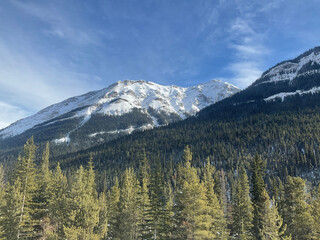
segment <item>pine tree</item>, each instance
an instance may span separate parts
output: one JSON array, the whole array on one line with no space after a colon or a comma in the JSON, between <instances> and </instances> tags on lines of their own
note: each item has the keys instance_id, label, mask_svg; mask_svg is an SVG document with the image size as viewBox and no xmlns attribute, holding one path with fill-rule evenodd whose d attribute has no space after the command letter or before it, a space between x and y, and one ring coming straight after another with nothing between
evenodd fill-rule
<instances>
[{"instance_id":1,"label":"pine tree","mask_svg":"<svg viewBox=\"0 0 320 240\"><path fill-rule=\"evenodd\" d=\"M4 179L4 170L2 164L0 164L0 239L4 239L1 237L1 233L5 232L4 231L4 230L1 223L1 219L3 219L5 214L4 212L6 203L5 198L5 193L6 187Z\"/></svg>"},{"instance_id":2,"label":"pine tree","mask_svg":"<svg viewBox=\"0 0 320 240\"><path fill-rule=\"evenodd\" d=\"M98 235L99 239L107 239L108 225L108 216L107 205L107 201L106 196L104 192L102 192L99 197L99 209L100 207L99 214L99 219L98 224L94 229L94 233L96 233Z\"/></svg>"},{"instance_id":3,"label":"pine tree","mask_svg":"<svg viewBox=\"0 0 320 240\"><path fill-rule=\"evenodd\" d=\"M307 201L307 196L305 191L306 187L305 181L298 177L292 177L288 176L287 181L285 186L284 207L283 211L284 213L284 222L287 226L287 236L291 234L293 240L307 240L315 238L314 227L314 220L311 214L311 208Z\"/></svg>"},{"instance_id":4,"label":"pine tree","mask_svg":"<svg viewBox=\"0 0 320 240\"><path fill-rule=\"evenodd\" d=\"M163 174L160 163L158 158L156 162L156 167L154 167L151 175L150 186L150 206L147 212L148 226L150 226L150 230L143 235L143 239L169 239L171 231L169 223L170 219L170 212L166 208L166 202L164 181ZM170 204L167 206L171 208Z\"/></svg>"},{"instance_id":5,"label":"pine tree","mask_svg":"<svg viewBox=\"0 0 320 240\"><path fill-rule=\"evenodd\" d=\"M17 235L19 230L20 217L20 213L22 201L22 195L20 191L21 187L21 183L19 177L15 182L10 185L6 186L6 192L5 190L4 201L5 199L4 205L1 210L3 214L1 220L0 218L0 223L2 228L1 237L4 239L8 240L12 240L17 239Z\"/></svg>"},{"instance_id":6,"label":"pine tree","mask_svg":"<svg viewBox=\"0 0 320 240\"><path fill-rule=\"evenodd\" d=\"M48 202L49 216L51 223L51 232L47 231L47 235L49 234L53 235L55 234L62 238L64 237L63 225L65 225L68 218L68 214L70 209L68 207L68 201L67 196L68 188L66 176L63 174L59 162L53 172L51 180L48 188L49 196Z\"/></svg>"},{"instance_id":7,"label":"pine tree","mask_svg":"<svg viewBox=\"0 0 320 240\"><path fill-rule=\"evenodd\" d=\"M33 201L37 206L37 212L36 212L33 217L42 225L37 226L39 232L43 232L44 233L47 229L51 229L51 224L50 220L48 216L49 210L48 212L49 197L50 193L49 188L49 184L50 186L52 175L51 177L51 172L49 169L49 157L50 153L49 148L49 142L47 142L45 148L43 152L42 159L40 167L37 172L38 172L36 180L36 186L37 186L34 198L33 197Z\"/></svg>"},{"instance_id":8,"label":"pine tree","mask_svg":"<svg viewBox=\"0 0 320 240\"><path fill-rule=\"evenodd\" d=\"M179 171L178 188L176 192L176 215L177 221L175 230L176 238L183 239L211 239L215 237L215 233L211 231L212 224L213 220L209 212L208 202L206 196L206 190L204 184L200 183L199 177L197 173L197 169L191 166L192 154L188 146L184 150L183 156L184 158L184 165L179 167Z\"/></svg>"},{"instance_id":9,"label":"pine tree","mask_svg":"<svg viewBox=\"0 0 320 240\"><path fill-rule=\"evenodd\" d=\"M118 178L116 178L114 182L114 185L108 193L107 198L107 206L108 212L107 212L109 228L108 226L108 238L111 239L119 239L119 212L120 191L119 185Z\"/></svg>"},{"instance_id":10,"label":"pine tree","mask_svg":"<svg viewBox=\"0 0 320 240\"><path fill-rule=\"evenodd\" d=\"M266 199L263 195L263 194L265 190L265 185L264 181L265 169L264 164L260 156L256 155L253 160L251 167L252 175L252 190L251 192L252 196L252 200L254 209L253 214L253 235L255 239L260 240L262 239L262 233L261 233L263 226L262 222L264 217L263 214Z\"/></svg>"},{"instance_id":11,"label":"pine tree","mask_svg":"<svg viewBox=\"0 0 320 240\"><path fill-rule=\"evenodd\" d=\"M149 222L151 221L149 213L150 207L149 191L150 179L150 167L148 159L147 159L145 151L144 151L141 159L139 163L139 180L140 184L139 201L140 216L139 219L141 219L140 226L140 237L149 235L150 231L151 231Z\"/></svg>"},{"instance_id":12,"label":"pine tree","mask_svg":"<svg viewBox=\"0 0 320 240\"><path fill-rule=\"evenodd\" d=\"M88 171L81 166L76 175L76 179L72 186L70 201L71 203L69 207L71 208L71 213L69 217L69 220L64 227L64 231L67 239L73 240L74 239L93 239L91 240L100 239L101 235L107 234L103 232L96 233L95 229L99 228L99 225L103 225L107 223L100 223L100 215L101 211L97 195L95 181L95 176L93 168L92 159L90 159Z\"/></svg>"},{"instance_id":13,"label":"pine tree","mask_svg":"<svg viewBox=\"0 0 320 240\"><path fill-rule=\"evenodd\" d=\"M253 219L253 209L252 202L250 196L250 192L248 178L245 168L242 166L240 169L239 176L235 188L236 188L232 198L232 212L231 235L234 239L245 240L249 239L253 239L252 235Z\"/></svg>"},{"instance_id":14,"label":"pine tree","mask_svg":"<svg viewBox=\"0 0 320 240\"><path fill-rule=\"evenodd\" d=\"M139 182L133 169L134 168L128 168L123 174L121 183L119 205L119 238L124 239L133 240L138 239L140 232L139 226L141 221L140 216L141 216L139 206L139 197L140 187Z\"/></svg>"},{"instance_id":15,"label":"pine tree","mask_svg":"<svg viewBox=\"0 0 320 240\"><path fill-rule=\"evenodd\" d=\"M166 213L167 217L165 223L165 230L167 237L167 239L173 239L174 221L174 195L171 184L172 183L166 182L165 187L165 198L166 203L165 207L167 214Z\"/></svg>"},{"instance_id":16,"label":"pine tree","mask_svg":"<svg viewBox=\"0 0 320 240\"><path fill-rule=\"evenodd\" d=\"M215 189L214 187L215 193L216 193L219 200L220 205L223 210L224 215L227 216L228 205L227 196L227 188L226 177L225 173L223 169L220 170L215 172L214 176L215 184Z\"/></svg>"},{"instance_id":17,"label":"pine tree","mask_svg":"<svg viewBox=\"0 0 320 240\"><path fill-rule=\"evenodd\" d=\"M226 220L225 220L223 211L220 204L217 196L214 191L214 185L215 185L213 176L215 171L215 169L211 164L209 159L208 157L204 171L204 180L203 178L204 185L206 189L206 195L208 203L208 209L212 219L212 225L210 231L214 233L215 237L215 239L227 239L228 235L226 224Z\"/></svg>"},{"instance_id":18,"label":"pine tree","mask_svg":"<svg viewBox=\"0 0 320 240\"><path fill-rule=\"evenodd\" d=\"M263 215L262 213L263 218L261 222L262 224L262 228L260 231L261 239L266 240L278 240L282 239L281 237L283 236L287 226L283 226L283 220L279 214L278 212L278 208L277 207L274 199L271 201L269 196L265 189L262 194L262 198L265 199L264 202Z\"/></svg>"},{"instance_id":19,"label":"pine tree","mask_svg":"<svg viewBox=\"0 0 320 240\"><path fill-rule=\"evenodd\" d=\"M39 221L35 220L34 215L38 212L37 205L34 201L35 193L37 189L36 180L37 175L36 170L34 163L36 146L34 144L33 137L28 140L24 146L24 154L22 158L18 161L17 166L15 171L16 181L21 183L16 185L20 187L19 191L22 196L22 200L19 207L19 221L17 235L17 239L26 239L35 237L39 234L36 230L39 225Z\"/></svg>"},{"instance_id":20,"label":"pine tree","mask_svg":"<svg viewBox=\"0 0 320 240\"><path fill-rule=\"evenodd\" d=\"M317 193L315 198L312 203L312 213L314 220L315 225L314 227L315 233L315 237L316 239L320 239L320 185L319 185Z\"/></svg>"}]
</instances>

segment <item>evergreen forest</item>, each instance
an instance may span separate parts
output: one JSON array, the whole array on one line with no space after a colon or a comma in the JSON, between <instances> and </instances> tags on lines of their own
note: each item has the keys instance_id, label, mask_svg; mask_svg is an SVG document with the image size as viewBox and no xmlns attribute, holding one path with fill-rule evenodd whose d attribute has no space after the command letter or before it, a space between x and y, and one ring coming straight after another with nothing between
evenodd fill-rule
<instances>
[{"instance_id":1,"label":"evergreen forest","mask_svg":"<svg viewBox=\"0 0 320 240\"><path fill-rule=\"evenodd\" d=\"M18 239L66 239L71 240L126 239L216 239L303 240L320 239L320 187L302 178L288 175L279 176L267 174L266 161L261 155L255 154L227 171L215 165L214 156L208 158L200 164L194 158L193 149L186 145L182 152L180 161L170 161L164 165L161 155L151 161L145 152L137 160L137 166L128 166L120 170L118 176L106 171L96 171L92 155L84 166L62 171L59 162L50 163L50 148L47 142L40 155L32 137L24 146L23 152L17 159L13 168L9 170L0 169L0 215L1 239L13 240Z\"/></svg>"}]
</instances>

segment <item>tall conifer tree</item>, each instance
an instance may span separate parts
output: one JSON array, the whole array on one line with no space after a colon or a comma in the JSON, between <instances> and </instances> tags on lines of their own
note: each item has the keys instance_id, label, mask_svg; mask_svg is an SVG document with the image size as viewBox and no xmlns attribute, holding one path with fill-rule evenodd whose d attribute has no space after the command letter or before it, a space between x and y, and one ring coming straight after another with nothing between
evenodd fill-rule
<instances>
[{"instance_id":1,"label":"tall conifer tree","mask_svg":"<svg viewBox=\"0 0 320 240\"><path fill-rule=\"evenodd\" d=\"M312 203L312 214L314 218L314 221L315 225L314 227L315 231L315 235L316 239L320 239L320 186L319 184L318 190L316 194L315 198Z\"/></svg>"},{"instance_id":2,"label":"tall conifer tree","mask_svg":"<svg viewBox=\"0 0 320 240\"><path fill-rule=\"evenodd\" d=\"M226 221L224 217L224 214L222 209L218 198L214 191L214 185L215 185L213 176L215 171L215 169L211 164L209 159L208 157L204 171L204 175L203 179L204 185L206 189L206 198L207 196L209 214L211 215L212 219L212 223L211 230L215 235L215 239L227 239L228 233L226 225Z\"/></svg>"},{"instance_id":3,"label":"tall conifer tree","mask_svg":"<svg viewBox=\"0 0 320 240\"><path fill-rule=\"evenodd\" d=\"M209 208L207 199L206 194L206 190L204 184L200 182L199 177L197 173L197 169L191 166L192 154L188 145L184 150L183 156L184 160L184 164L179 169L178 188L176 192L176 216L177 220L176 227L176 238L183 239L215 239L215 233L211 229L213 220L209 212Z\"/></svg>"},{"instance_id":4,"label":"tall conifer tree","mask_svg":"<svg viewBox=\"0 0 320 240\"><path fill-rule=\"evenodd\" d=\"M264 195L265 187L264 178L265 172L265 168L264 163L261 158L260 156L256 155L253 160L251 167L252 174L251 178L252 182L252 190L251 192L254 211L253 212L253 234L255 239L260 240L261 240L261 233L263 226L262 222L264 217L263 215L264 213L264 208L266 199Z\"/></svg>"},{"instance_id":5,"label":"tall conifer tree","mask_svg":"<svg viewBox=\"0 0 320 240\"><path fill-rule=\"evenodd\" d=\"M19 191L22 196L22 200L19 207L19 221L17 235L17 239L23 239L32 238L39 235L39 232L36 231L37 226L39 226L39 221L34 219L34 215L38 213L37 205L34 201L35 195L37 189L36 180L37 174L34 162L35 160L35 155L36 147L34 144L33 137L31 137L24 146L24 152L23 156L17 164L16 172L15 176L17 177L15 181L21 183L16 185L20 187Z\"/></svg>"},{"instance_id":6,"label":"tall conifer tree","mask_svg":"<svg viewBox=\"0 0 320 240\"><path fill-rule=\"evenodd\" d=\"M76 175L76 179L72 186L70 198L70 204L71 212L69 218L69 220L64 227L64 231L67 238L71 240L75 239L90 239L94 240L99 239L107 233L104 232L97 232L97 227L99 230L99 226L106 224L106 222L100 222L100 220L106 221L106 218L100 219L101 210L97 196L95 181L95 176L93 168L92 158L91 157L87 170L81 166ZM103 227L102 229L107 229Z\"/></svg>"},{"instance_id":7,"label":"tall conifer tree","mask_svg":"<svg viewBox=\"0 0 320 240\"><path fill-rule=\"evenodd\" d=\"M306 185L304 180L298 177L292 177L288 176L285 186L285 192L283 209L284 215L284 221L287 226L287 235L291 235L293 240L306 240L315 239L314 219L311 214L311 207L307 201L306 189Z\"/></svg>"},{"instance_id":8,"label":"tall conifer tree","mask_svg":"<svg viewBox=\"0 0 320 240\"><path fill-rule=\"evenodd\" d=\"M169 223L170 213L166 208L166 201L164 181L163 174L160 163L159 158L156 161L156 166L153 168L150 181L150 206L148 212L148 217L149 221L150 231L145 234L143 239L154 239L152 240L161 239L166 239L170 238L171 228ZM169 209L171 207L168 205Z\"/></svg>"},{"instance_id":9,"label":"tall conifer tree","mask_svg":"<svg viewBox=\"0 0 320 240\"><path fill-rule=\"evenodd\" d=\"M271 201L269 196L265 189L262 194L262 198L265 199L264 201L263 216L261 224L262 222L262 228L260 232L261 239L266 240L281 240L284 233L286 229L286 226L283 226L283 220L279 214L278 209L277 207L274 199Z\"/></svg>"},{"instance_id":10,"label":"tall conifer tree","mask_svg":"<svg viewBox=\"0 0 320 240\"><path fill-rule=\"evenodd\" d=\"M63 230L63 225L65 225L68 220L69 216L68 215L70 210L68 205L68 201L67 194L68 190L67 179L63 173L58 162L57 165L52 174L52 177L48 188L49 194L48 206L49 212L49 217L52 223L53 227L51 235L57 234L61 238L65 237Z\"/></svg>"},{"instance_id":11,"label":"tall conifer tree","mask_svg":"<svg viewBox=\"0 0 320 240\"><path fill-rule=\"evenodd\" d=\"M108 216L108 221L109 225L108 230L108 238L115 239L119 239L119 216L120 212L119 211L120 191L118 178L116 178L114 182L114 186L110 189L107 196Z\"/></svg>"},{"instance_id":12,"label":"tall conifer tree","mask_svg":"<svg viewBox=\"0 0 320 240\"><path fill-rule=\"evenodd\" d=\"M250 196L250 190L249 186L248 177L245 168L242 166L240 169L239 176L235 186L235 190L233 194L232 201L232 216L231 231L231 235L234 239L245 240L253 239L252 233L253 219L253 209L252 202Z\"/></svg>"},{"instance_id":13,"label":"tall conifer tree","mask_svg":"<svg viewBox=\"0 0 320 240\"><path fill-rule=\"evenodd\" d=\"M130 168L125 170L122 177L120 192L119 207L119 238L122 239L134 240L138 238L141 232L140 230L141 216L141 211L139 208L139 199L140 185L133 168Z\"/></svg>"}]
</instances>

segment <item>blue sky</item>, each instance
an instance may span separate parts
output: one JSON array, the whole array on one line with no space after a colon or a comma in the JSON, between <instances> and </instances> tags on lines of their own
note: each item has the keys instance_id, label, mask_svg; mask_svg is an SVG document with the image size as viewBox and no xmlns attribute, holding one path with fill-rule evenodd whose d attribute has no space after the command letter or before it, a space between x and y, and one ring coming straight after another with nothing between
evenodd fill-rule
<instances>
[{"instance_id":1,"label":"blue sky","mask_svg":"<svg viewBox=\"0 0 320 240\"><path fill-rule=\"evenodd\" d=\"M167 85L189 86L215 79L220 79L244 88L258 78L262 72L281 61L293 58L303 52L320 44L320 0L270 0L266 1L254 0L85 0L74 0L26 1L11 0L0 2L0 129L19 119L35 113L45 107L70 97L106 87L116 81L128 79L136 80L141 79Z\"/></svg>"}]
</instances>

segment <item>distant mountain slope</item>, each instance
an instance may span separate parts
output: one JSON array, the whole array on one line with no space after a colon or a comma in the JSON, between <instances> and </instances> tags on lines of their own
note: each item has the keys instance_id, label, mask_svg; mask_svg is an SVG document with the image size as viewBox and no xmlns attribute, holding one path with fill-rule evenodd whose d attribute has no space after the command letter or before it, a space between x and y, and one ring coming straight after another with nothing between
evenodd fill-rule
<instances>
[{"instance_id":1,"label":"distant mountain slope","mask_svg":"<svg viewBox=\"0 0 320 240\"><path fill-rule=\"evenodd\" d=\"M317 90L320 86L319 63L319 48L315 48L303 54L296 59L279 64L264 73L259 79L246 89L203 109L194 117L159 128L126 136L77 153L58 156L55 160L60 161L65 168L70 167L88 161L90 152L94 154L94 158L101 169L113 169L114 167L135 166L137 160L146 152L150 159L157 159L161 153L161 159L180 159L184 146L189 145L194 153L194 163L200 166L206 158L210 157L217 168L221 167L228 169L236 168L240 164L247 164L249 155L261 154L267 160L268 174L295 175L309 174L313 179L320 180L320 94ZM290 64L296 66L288 72L292 73L289 78L281 77L286 75L285 71Z\"/></svg>"},{"instance_id":2,"label":"distant mountain slope","mask_svg":"<svg viewBox=\"0 0 320 240\"><path fill-rule=\"evenodd\" d=\"M100 141L109 140L122 135L130 133L134 130L139 129L149 129L153 127L166 124L184 119L189 116L196 114L198 111L207 106L232 95L240 90L236 87L228 83L217 80L213 80L209 82L195 86L186 88L175 86L164 86L150 82L144 81L131 81L127 80L117 82L104 89L92 92L79 96L70 98L60 103L47 107L34 115L21 120L0 131L0 138L4 143L17 142L22 143L27 138L33 135L37 142L54 140L57 143L72 142L85 145L86 144L90 145Z\"/></svg>"},{"instance_id":3,"label":"distant mountain slope","mask_svg":"<svg viewBox=\"0 0 320 240\"><path fill-rule=\"evenodd\" d=\"M296 101L303 101L306 106L311 106L318 103L307 100L311 98L315 100L319 98L318 94L320 91L320 47L316 47L291 60L285 61L278 64L262 74L263 75L247 88L231 97L209 107L205 109L198 114L200 118L215 118L220 116L221 118L236 116L234 117L244 116L258 111L271 112L280 109L297 108ZM303 99L299 98L304 95Z\"/></svg>"}]
</instances>

